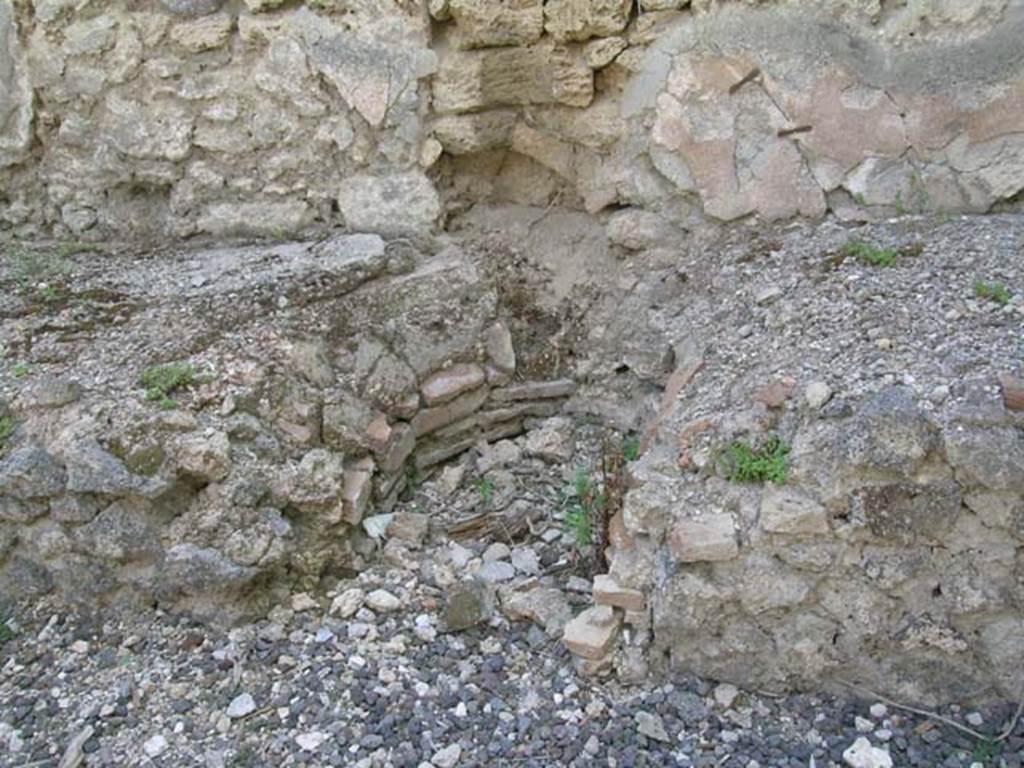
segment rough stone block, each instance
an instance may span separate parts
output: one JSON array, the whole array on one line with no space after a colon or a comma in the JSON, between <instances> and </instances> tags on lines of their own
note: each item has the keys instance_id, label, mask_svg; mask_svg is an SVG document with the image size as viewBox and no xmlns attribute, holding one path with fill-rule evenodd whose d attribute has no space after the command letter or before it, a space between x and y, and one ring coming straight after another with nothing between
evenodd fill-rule
<instances>
[{"instance_id":1,"label":"rough stone block","mask_svg":"<svg viewBox=\"0 0 1024 768\"><path fill-rule=\"evenodd\" d=\"M545 461L556 463L562 463L567 462L571 459L575 449L575 431L572 423L569 419L562 417L555 417L546 420L536 429L530 431L525 440L524 451L527 456L539 458Z\"/></svg>"},{"instance_id":2,"label":"rough stone block","mask_svg":"<svg viewBox=\"0 0 1024 768\"><path fill-rule=\"evenodd\" d=\"M469 578L452 585L446 594L444 612L445 624L450 631L461 631L488 620L494 612L494 600L492 588L477 579Z\"/></svg>"},{"instance_id":3,"label":"rough stone block","mask_svg":"<svg viewBox=\"0 0 1024 768\"><path fill-rule=\"evenodd\" d=\"M614 35L624 30L628 22L633 0L549 0L545 5L544 10L546 31L559 41L582 41L594 37Z\"/></svg>"},{"instance_id":4,"label":"rough stone block","mask_svg":"<svg viewBox=\"0 0 1024 768\"><path fill-rule=\"evenodd\" d=\"M544 19L542 0L514 0L496 3L489 0L450 0L448 10L456 25L454 43L459 48L466 49L496 46L518 46L530 44L539 40L543 31Z\"/></svg>"},{"instance_id":5,"label":"rough stone block","mask_svg":"<svg viewBox=\"0 0 1024 768\"><path fill-rule=\"evenodd\" d=\"M23 154L29 147L33 114L33 94L31 80L21 47L13 8L10 2L0 3L0 168L10 165L20 160Z\"/></svg>"},{"instance_id":6,"label":"rough stone block","mask_svg":"<svg viewBox=\"0 0 1024 768\"><path fill-rule=\"evenodd\" d=\"M920 541L936 541L950 531L960 513L962 498L960 489L956 482L949 480L922 484L908 483L892 483L864 488L854 492L854 506L863 516L873 534L882 540L911 544Z\"/></svg>"},{"instance_id":7,"label":"rough stone block","mask_svg":"<svg viewBox=\"0 0 1024 768\"><path fill-rule=\"evenodd\" d=\"M64 470L47 452L37 445L28 444L20 446L14 450L0 462L0 495L10 495L23 499L47 497L57 495L63 490L65 478Z\"/></svg>"},{"instance_id":8,"label":"rough stone block","mask_svg":"<svg viewBox=\"0 0 1024 768\"><path fill-rule=\"evenodd\" d=\"M344 471L342 485L342 498L343 520L352 525L358 524L362 519L368 507L372 494L372 480L374 465L372 459L363 459Z\"/></svg>"},{"instance_id":9,"label":"rough stone block","mask_svg":"<svg viewBox=\"0 0 1024 768\"><path fill-rule=\"evenodd\" d=\"M170 34L172 41L191 52L196 53L221 47L229 40L234 24L231 15L225 13L205 16L194 20L180 23L172 28Z\"/></svg>"},{"instance_id":10,"label":"rough stone block","mask_svg":"<svg viewBox=\"0 0 1024 768\"><path fill-rule=\"evenodd\" d=\"M366 429L366 438L368 446L376 453L383 453L390 445L393 432L391 425L388 422L387 417L382 414L372 420Z\"/></svg>"},{"instance_id":11,"label":"rough stone block","mask_svg":"<svg viewBox=\"0 0 1024 768\"><path fill-rule=\"evenodd\" d=\"M382 471L386 473L398 472L402 467L414 449L416 436L413 429L405 423L397 423L391 430L391 439L387 448L380 456L380 466Z\"/></svg>"},{"instance_id":12,"label":"rough stone block","mask_svg":"<svg viewBox=\"0 0 1024 768\"><path fill-rule=\"evenodd\" d=\"M843 434L843 450L847 461L858 466L907 472L920 463L938 444L937 430L917 405L912 391L904 387L890 387L873 396L859 409Z\"/></svg>"},{"instance_id":13,"label":"rough stone block","mask_svg":"<svg viewBox=\"0 0 1024 768\"><path fill-rule=\"evenodd\" d=\"M796 572L786 567L773 558L756 555L744 564L741 580L742 588L739 595L741 603L746 610L753 614L759 614L772 610L794 606L802 602L810 592L808 581Z\"/></svg>"},{"instance_id":14,"label":"rough stone block","mask_svg":"<svg viewBox=\"0 0 1024 768\"><path fill-rule=\"evenodd\" d=\"M422 233L432 228L441 212L440 203L434 185L421 171L379 175L362 174L350 176L344 180L338 195L339 208L349 229L354 231L373 232L390 235Z\"/></svg>"},{"instance_id":15,"label":"rough stone block","mask_svg":"<svg viewBox=\"0 0 1024 768\"><path fill-rule=\"evenodd\" d=\"M1024 411L1024 382L1019 378L1008 373L1004 373L1000 375L999 380L1003 396L1004 406L1011 411Z\"/></svg>"},{"instance_id":16,"label":"rough stone block","mask_svg":"<svg viewBox=\"0 0 1024 768\"><path fill-rule=\"evenodd\" d=\"M495 107L522 105L564 104L577 107L586 107L593 100L593 73L574 53L565 48L547 43L528 47L451 53L443 58L433 84L434 106L438 113L472 112Z\"/></svg>"},{"instance_id":17,"label":"rough stone block","mask_svg":"<svg viewBox=\"0 0 1024 768\"><path fill-rule=\"evenodd\" d=\"M556 637L562 634L566 625L572 617L572 610L564 592L560 589L544 587L537 587L526 590L509 590L501 593L501 601L502 609L506 616L512 620L527 619L536 622L551 636Z\"/></svg>"},{"instance_id":18,"label":"rough stone block","mask_svg":"<svg viewBox=\"0 0 1024 768\"><path fill-rule=\"evenodd\" d=\"M395 513L387 529L387 536L405 543L412 548L418 548L422 546L429 532L429 516L424 514L401 512Z\"/></svg>"},{"instance_id":19,"label":"rough stone block","mask_svg":"<svg viewBox=\"0 0 1024 768\"><path fill-rule=\"evenodd\" d=\"M518 402L507 407L484 411L478 414L481 426L488 427L499 423L526 417L546 417L556 415L561 409L561 403L553 400L548 401L526 402Z\"/></svg>"},{"instance_id":20,"label":"rough stone block","mask_svg":"<svg viewBox=\"0 0 1024 768\"><path fill-rule=\"evenodd\" d=\"M278 236L282 233L296 233L312 221L314 213L308 204L301 200L286 200L284 201L263 201L220 203L211 205L200 215L197 224L198 230L219 236L246 234L262 234Z\"/></svg>"},{"instance_id":21,"label":"rough stone block","mask_svg":"<svg viewBox=\"0 0 1024 768\"><path fill-rule=\"evenodd\" d=\"M516 365L516 357L511 334L507 326L501 321L488 328L484 337L487 353L492 363L501 371L507 373L514 372Z\"/></svg>"},{"instance_id":22,"label":"rough stone block","mask_svg":"<svg viewBox=\"0 0 1024 768\"><path fill-rule=\"evenodd\" d=\"M124 99L112 92L105 101L106 112L102 119L104 134L115 148L128 157L143 160L162 160L181 161L188 155L192 145L193 119L186 109L178 104L168 102L148 103Z\"/></svg>"},{"instance_id":23,"label":"rough stone block","mask_svg":"<svg viewBox=\"0 0 1024 768\"><path fill-rule=\"evenodd\" d=\"M512 110L492 110L484 113L464 115L446 115L435 120L431 126L434 137L441 143L445 151L452 155L459 155L479 152L507 147L511 140L512 133L518 119L518 113Z\"/></svg>"},{"instance_id":24,"label":"rough stone block","mask_svg":"<svg viewBox=\"0 0 1024 768\"><path fill-rule=\"evenodd\" d=\"M638 590L622 587L608 574L596 575L593 584L593 596L596 603L600 605L606 605L634 612L644 611L646 607L646 601L643 593Z\"/></svg>"},{"instance_id":25,"label":"rough stone block","mask_svg":"<svg viewBox=\"0 0 1024 768\"><path fill-rule=\"evenodd\" d=\"M480 366L473 364L460 364L449 367L430 376L421 387L421 393L427 406L436 406L450 401L467 391L475 389L484 383L486 378L484 371Z\"/></svg>"},{"instance_id":26,"label":"rough stone block","mask_svg":"<svg viewBox=\"0 0 1024 768\"><path fill-rule=\"evenodd\" d=\"M672 242L673 228L665 218L658 214L636 209L626 209L614 213L607 224L608 238L614 243L630 250L644 250L660 245L667 245Z\"/></svg>"},{"instance_id":27,"label":"rough stone block","mask_svg":"<svg viewBox=\"0 0 1024 768\"><path fill-rule=\"evenodd\" d=\"M549 399L564 397L574 394L576 387L575 382L568 379L540 382L530 382L494 390L491 399L495 402L503 403L522 400Z\"/></svg>"},{"instance_id":28,"label":"rough stone block","mask_svg":"<svg viewBox=\"0 0 1024 768\"><path fill-rule=\"evenodd\" d=\"M160 4L171 13L183 15L201 15L215 12L224 4L224 0L159 0Z\"/></svg>"},{"instance_id":29,"label":"rough stone block","mask_svg":"<svg viewBox=\"0 0 1024 768\"><path fill-rule=\"evenodd\" d=\"M814 500L790 488L776 486L771 484L766 486L762 494L760 522L763 529L767 532L785 534L823 534L829 531L827 510Z\"/></svg>"},{"instance_id":30,"label":"rough stone block","mask_svg":"<svg viewBox=\"0 0 1024 768\"><path fill-rule=\"evenodd\" d=\"M422 410L412 419L412 426L416 437L421 437L468 416L478 410L487 399L488 391L486 387L482 387L461 395L449 402L439 406Z\"/></svg>"},{"instance_id":31,"label":"rough stone block","mask_svg":"<svg viewBox=\"0 0 1024 768\"><path fill-rule=\"evenodd\" d=\"M1024 437L1017 428L1009 427L982 428L953 425L944 434L947 457L961 483L970 486L982 486L994 490L1024 490Z\"/></svg>"},{"instance_id":32,"label":"rough stone block","mask_svg":"<svg viewBox=\"0 0 1024 768\"><path fill-rule=\"evenodd\" d=\"M587 44L584 50L584 57L588 66L596 70L604 67L611 63L628 45L622 37L610 37L595 40Z\"/></svg>"},{"instance_id":33,"label":"rough stone block","mask_svg":"<svg viewBox=\"0 0 1024 768\"><path fill-rule=\"evenodd\" d=\"M699 519L678 521L672 529L669 541L670 550L674 559L679 562L725 561L737 557L739 551L737 542L733 517L731 514L711 514Z\"/></svg>"},{"instance_id":34,"label":"rough stone block","mask_svg":"<svg viewBox=\"0 0 1024 768\"><path fill-rule=\"evenodd\" d=\"M274 494L280 503L289 503L303 509L320 510L333 508L340 497L344 470L343 459L339 454L323 449L313 449L305 454L297 465L285 474L274 489Z\"/></svg>"},{"instance_id":35,"label":"rough stone block","mask_svg":"<svg viewBox=\"0 0 1024 768\"><path fill-rule=\"evenodd\" d=\"M138 487L137 478L133 477L118 459L103 449L95 439L85 439L74 444L65 452L65 463L67 474L67 490L72 493L88 493L112 496L124 496Z\"/></svg>"},{"instance_id":36,"label":"rough stone block","mask_svg":"<svg viewBox=\"0 0 1024 768\"><path fill-rule=\"evenodd\" d=\"M572 653L585 659L594 660L603 659L610 651L618 635L621 623L621 616L610 606L602 605L586 609L566 625L563 635L563 643Z\"/></svg>"}]
</instances>

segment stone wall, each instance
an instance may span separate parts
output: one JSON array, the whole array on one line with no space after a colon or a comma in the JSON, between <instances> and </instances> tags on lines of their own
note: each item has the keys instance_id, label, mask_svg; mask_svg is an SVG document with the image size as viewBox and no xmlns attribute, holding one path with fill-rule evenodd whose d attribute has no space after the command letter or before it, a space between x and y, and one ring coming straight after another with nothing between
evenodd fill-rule
<instances>
[{"instance_id":1,"label":"stone wall","mask_svg":"<svg viewBox=\"0 0 1024 768\"><path fill-rule=\"evenodd\" d=\"M894 262L884 268L843 252L850 228L793 228L761 240L720 243L684 260L692 280L684 296L652 310L675 345L674 367L643 431L644 454L630 466L630 491L609 526L611 573L594 584L595 599L616 611L577 634L602 640L582 647L581 662L592 672L613 666L629 677L676 669L760 690L815 689L850 684L908 701L926 702L1019 697L1024 680L1018 661L1024 649L1024 382L1019 349L1024 274L1019 256L1024 235L1019 216L998 216L939 224L933 219L857 229L857 236L890 246ZM977 274L999 274L1015 292L1003 302L980 299L972 286Z\"/></svg>"},{"instance_id":2,"label":"stone wall","mask_svg":"<svg viewBox=\"0 0 1024 768\"><path fill-rule=\"evenodd\" d=\"M0 6L0 220L22 235L50 229L69 238L114 231L135 237L254 234L279 237L321 225L345 223L353 230L395 232L428 228L440 214L436 194L421 167L423 81L437 68L426 21L418 11L386 1L351 4L326 0L301 4L248 0L244 4L189 0L81 4L59 0L4 2Z\"/></svg>"},{"instance_id":3,"label":"stone wall","mask_svg":"<svg viewBox=\"0 0 1024 768\"><path fill-rule=\"evenodd\" d=\"M0 386L0 595L16 600L55 591L70 602L92 607L112 600L140 600L224 622L265 608L286 589L314 589L322 576L361 569L383 534L363 518L389 512L409 482L426 477L441 463L483 442L521 434L540 418L557 413L576 386L569 380L516 377L517 357L493 287L466 253L448 248L432 258L366 234L276 247L223 248L136 262L112 256L97 262L86 253L73 260L74 283L49 304L13 291L0 301L0 350L24 362L17 376L8 365ZM169 392L148 392L145 372L170 363L190 366L192 380ZM0 265L0 284L14 279L16 263Z\"/></svg>"},{"instance_id":4,"label":"stone wall","mask_svg":"<svg viewBox=\"0 0 1024 768\"><path fill-rule=\"evenodd\" d=\"M18 235L53 233L63 237L233 235L277 236L324 227L404 233L428 230L447 215L481 201L553 205L596 213L629 207L612 233L633 241L637 229L675 221L688 227L754 215L764 218L819 217L830 211L850 219L924 210L977 211L1016 205L1024 182L1024 57L1017 43L1024 32L1024 9L1007 0L905 5L805 0L771 4L601 0L534 1L436 0L426 9L385 0L300 2L177 0L77 5L59 0L0 1L0 225Z\"/></svg>"},{"instance_id":5,"label":"stone wall","mask_svg":"<svg viewBox=\"0 0 1024 768\"><path fill-rule=\"evenodd\" d=\"M882 4L822 2L757 4L641 3L639 13L622 3L568 0L503 8L502 25L486 3L454 2L444 8L450 49L441 49L439 73L433 78L434 134L451 157L449 193L457 199L569 205L595 213L610 208L649 209L688 226L707 220L726 222L752 215L768 220L822 216L829 210L846 219L924 211L985 211L1017 197L1024 184L1024 146L1018 129L1024 116L1024 59L1018 42L1024 32L1024 8L1014 3L917 4L895 11ZM633 220L612 229L621 240L654 220L631 212ZM516 35L495 33L514 24ZM543 68L547 82L533 74Z\"/></svg>"}]
</instances>

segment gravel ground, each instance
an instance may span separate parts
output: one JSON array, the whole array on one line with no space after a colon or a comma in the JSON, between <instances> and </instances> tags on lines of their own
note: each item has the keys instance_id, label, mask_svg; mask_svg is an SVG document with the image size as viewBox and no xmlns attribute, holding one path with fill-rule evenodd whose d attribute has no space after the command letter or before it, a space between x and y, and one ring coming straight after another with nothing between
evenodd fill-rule
<instances>
[{"instance_id":1,"label":"gravel ground","mask_svg":"<svg viewBox=\"0 0 1024 768\"><path fill-rule=\"evenodd\" d=\"M440 591L409 570L375 568L315 599L293 595L293 607L275 608L268 620L224 632L148 609L93 621L43 602L27 613L12 613L0 671L0 764L5 766L142 765L171 766L461 766L785 766L882 765L886 762L845 763L843 754L860 736L888 751L895 766L1021 766L1024 759L1024 722L1018 723L1013 736L998 745L979 742L952 728L867 700L801 695L779 698L694 679L679 679L659 687L630 688L578 678L564 649L528 623L510 623L497 615L486 625L460 633L439 632ZM947 715L987 733L997 733L1015 709L1011 703L980 712L948 711ZM331 599L351 589L357 600ZM363 604L348 620L340 616Z\"/></svg>"}]
</instances>

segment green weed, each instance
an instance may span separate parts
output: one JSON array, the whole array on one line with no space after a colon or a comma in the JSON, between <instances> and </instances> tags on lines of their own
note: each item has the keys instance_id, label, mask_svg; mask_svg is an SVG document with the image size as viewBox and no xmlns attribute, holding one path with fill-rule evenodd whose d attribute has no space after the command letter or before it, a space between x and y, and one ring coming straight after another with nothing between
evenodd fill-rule
<instances>
[{"instance_id":1,"label":"green weed","mask_svg":"<svg viewBox=\"0 0 1024 768\"><path fill-rule=\"evenodd\" d=\"M414 496L418 491L422 483L423 479L414 464L410 464L406 467L405 476L406 484L403 494L408 497Z\"/></svg>"},{"instance_id":2,"label":"green weed","mask_svg":"<svg viewBox=\"0 0 1024 768\"><path fill-rule=\"evenodd\" d=\"M726 449L726 456L729 466L728 479L733 482L748 483L758 483L771 482L777 485L786 484L789 468L788 455L791 447L774 435L763 442L754 445L741 441L734 441Z\"/></svg>"},{"instance_id":3,"label":"green weed","mask_svg":"<svg viewBox=\"0 0 1024 768\"><path fill-rule=\"evenodd\" d=\"M974 282L973 288L975 296L980 299L992 301L1002 306L1006 305L1011 301L1012 295L1006 285L1000 282L987 282L979 279Z\"/></svg>"},{"instance_id":4,"label":"green weed","mask_svg":"<svg viewBox=\"0 0 1024 768\"><path fill-rule=\"evenodd\" d=\"M594 536L593 526L594 516L603 506L603 496L587 469L579 468L576 473L572 489L563 510L563 519L578 549L584 549L592 545Z\"/></svg>"},{"instance_id":5,"label":"green weed","mask_svg":"<svg viewBox=\"0 0 1024 768\"><path fill-rule=\"evenodd\" d=\"M493 500L494 490L494 484L492 479L486 477L480 479L477 484L477 486L481 499L482 504L485 506L490 506Z\"/></svg>"},{"instance_id":6,"label":"green weed","mask_svg":"<svg viewBox=\"0 0 1024 768\"><path fill-rule=\"evenodd\" d=\"M47 284L39 288L38 293L43 302L48 303L52 303L58 301L62 296L60 289L55 286Z\"/></svg>"},{"instance_id":7,"label":"green weed","mask_svg":"<svg viewBox=\"0 0 1024 768\"><path fill-rule=\"evenodd\" d=\"M160 407L166 410L174 409L178 404L170 397L170 393L181 388L190 386L195 380L195 370L192 365L184 363L173 363L151 367L140 375L139 382L146 390L146 399L150 401L157 401Z\"/></svg>"},{"instance_id":8,"label":"green weed","mask_svg":"<svg viewBox=\"0 0 1024 768\"><path fill-rule=\"evenodd\" d=\"M623 458L627 461L634 461L640 456L640 441L636 438L629 438L623 441L622 450Z\"/></svg>"},{"instance_id":9,"label":"green weed","mask_svg":"<svg viewBox=\"0 0 1024 768\"><path fill-rule=\"evenodd\" d=\"M2 606L0 606L0 646L14 639L15 633L9 623L10 616L8 610Z\"/></svg>"},{"instance_id":10,"label":"green weed","mask_svg":"<svg viewBox=\"0 0 1024 768\"><path fill-rule=\"evenodd\" d=\"M13 434L17 425L15 421L9 416L0 417L0 451L4 448L8 440Z\"/></svg>"},{"instance_id":11,"label":"green weed","mask_svg":"<svg viewBox=\"0 0 1024 768\"><path fill-rule=\"evenodd\" d=\"M897 255L893 249L882 249L861 241L849 241L842 249L845 254L859 259L873 266L890 267L896 265Z\"/></svg>"},{"instance_id":12,"label":"green weed","mask_svg":"<svg viewBox=\"0 0 1024 768\"><path fill-rule=\"evenodd\" d=\"M14 378L19 379L26 377L30 371L30 367L28 363L21 362L13 365L11 368L11 374Z\"/></svg>"},{"instance_id":13,"label":"green weed","mask_svg":"<svg viewBox=\"0 0 1024 768\"><path fill-rule=\"evenodd\" d=\"M1003 744L992 739L985 739L976 741L972 751L972 761L981 763L985 765L995 765L997 758L1001 755Z\"/></svg>"}]
</instances>

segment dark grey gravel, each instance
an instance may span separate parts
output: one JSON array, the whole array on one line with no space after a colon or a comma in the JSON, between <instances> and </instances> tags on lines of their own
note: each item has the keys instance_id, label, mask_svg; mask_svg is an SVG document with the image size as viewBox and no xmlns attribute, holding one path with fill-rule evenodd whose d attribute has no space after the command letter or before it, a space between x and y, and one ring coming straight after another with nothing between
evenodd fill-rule
<instances>
[{"instance_id":1,"label":"dark grey gravel","mask_svg":"<svg viewBox=\"0 0 1024 768\"><path fill-rule=\"evenodd\" d=\"M0 766L56 766L68 742L89 725L95 733L84 744L81 766L334 766L418 768L447 764L442 750L460 745L455 767L645 766L806 767L844 766L843 752L861 735L888 749L895 766L1018 768L1024 763L1024 722L1003 744L980 743L951 728L894 710L874 718L869 707L877 702L802 694L780 699L742 690L727 709L715 700L713 682L682 677L669 684L635 688L578 678L564 649L545 637L542 645L530 625L496 620L474 629L422 639L412 632L417 616L430 611L433 591L400 572L363 574L359 587L383 585L404 597L405 611L374 616L367 637L348 641L344 621L311 613L273 612L273 621L224 631L150 611L90 622L45 603L14 614L14 637L3 644L0 671ZM983 733L997 733L1016 707L1008 702L981 712ZM666 744L637 733L637 712L659 718L670 740ZM249 716L230 721L224 713L231 701L247 691L258 708ZM336 629L330 641L317 642L316 633L327 623ZM857 732L855 717L872 719L872 732ZM962 721L968 712L948 708L944 714Z\"/></svg>"}]
</instances>

